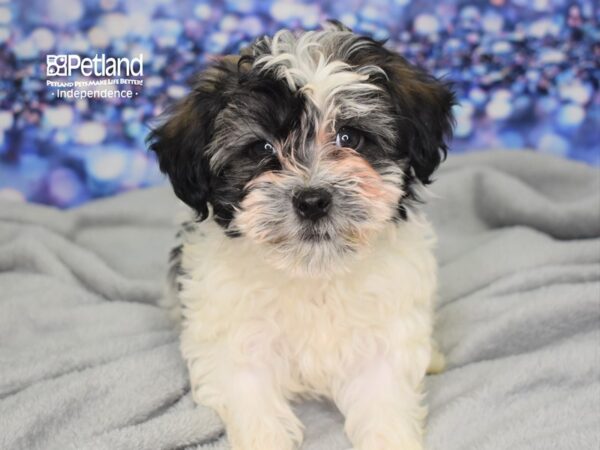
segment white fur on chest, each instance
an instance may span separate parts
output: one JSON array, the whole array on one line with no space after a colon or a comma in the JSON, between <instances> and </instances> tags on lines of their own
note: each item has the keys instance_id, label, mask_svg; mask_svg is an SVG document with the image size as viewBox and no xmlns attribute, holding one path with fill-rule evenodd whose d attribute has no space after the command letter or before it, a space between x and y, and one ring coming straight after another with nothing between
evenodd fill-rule
<instances>
[{"instance_id":1,"label":"white fur on chest","mask_svg":"<svg viewBox=\"0 0 600 450\"><path fill-rule=\"evenodd\" d=\"M329 396L337 380L364 362L378 358L382 354L402 371L414 364L417 379L429 362L432 319L432 301L436 286L436 266L431 250L433 236L429 225L422 219L413 217L411 221L389 225L372 247L350 264L346 272L325 278L291 277L269 265L259 249L243 238L228 238L213 222L204 222L195 232L185 234L182 267L185 274L180 280L182 288L179 296L183 306L184 324L182 335L182 350L197 383L193 392L199 401L219 409L219 384L234 367L270 365L264 369L275 375L287 398L297 394ZM413 361L405 361L405 354L410 354Z\"/></svg>"}]
</instances>

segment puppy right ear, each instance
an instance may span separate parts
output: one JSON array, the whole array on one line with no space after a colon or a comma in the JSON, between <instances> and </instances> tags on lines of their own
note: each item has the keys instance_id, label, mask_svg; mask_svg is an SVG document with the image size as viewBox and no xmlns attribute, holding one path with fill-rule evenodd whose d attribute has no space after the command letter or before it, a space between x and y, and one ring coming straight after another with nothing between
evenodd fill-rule
<instances>
[{"instance_id":1,"label":"puppy right ear","mask_svg":"<svg viewBox=\"0 0 600 450\"><path fill-rule=\"evenodd\" d=\"M225 57L204 72L200 74L193 84L193 89L183 100L177 103L166 112L162 124L152 130L147 138L150 150L156 153L161 171L167 174L177 197L195 210L200 221L208 216L208 205L211 200L211 173L209 159L206 150L212 138L216 116L226 106L228 93L236 85L239 78L238 57Z\"/></svg>"}]
</instances>

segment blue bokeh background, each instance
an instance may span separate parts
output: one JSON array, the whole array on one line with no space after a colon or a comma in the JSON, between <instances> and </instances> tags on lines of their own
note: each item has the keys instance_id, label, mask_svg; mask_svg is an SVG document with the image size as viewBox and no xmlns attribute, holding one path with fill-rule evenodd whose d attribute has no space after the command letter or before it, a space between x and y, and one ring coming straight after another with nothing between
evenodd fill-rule
<instances>
[{"instance_id":1,"label":"blue bokeh background","mask_svg":"<svg viewBox=\"0 0 600 450\"><path fill-rule=\"evenodd\" d=\"M496 148L519 149L525 148L600 165L600 12L596 0L489 0L472 2L419 0L277 1L239 0L202 1L145 0L0 0L0 199L25 200L69 207L97 197L163 182L152 156L147 153L144 142L150 120L162 111L167 104L185 94L188 77L204 67L212 55L235 52L257 35L274 32L282 27L314 29L327 18L337 18L358 32L389 41L388 45L436 75L454 81L462 105L456 108L457 126L452 151L459 152ZM58 100L46 85L45 66L46 55L70 53L91 57L98 53L113 57L144 55L144 86L134 99Z\"/></svg>"}]
</instances>

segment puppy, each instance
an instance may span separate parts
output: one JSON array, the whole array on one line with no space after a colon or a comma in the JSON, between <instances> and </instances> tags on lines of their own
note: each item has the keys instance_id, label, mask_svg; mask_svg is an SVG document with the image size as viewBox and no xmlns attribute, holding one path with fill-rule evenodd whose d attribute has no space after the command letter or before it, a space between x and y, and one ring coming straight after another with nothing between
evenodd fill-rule
<instances>
[{"instance_id":1,"label":"puppy","mask_svg":"<svg viewBox=\"0 0 600 450\"><path fill-rule=\"evenodd\" d=\"M197 77L192 92L169 113L163 123L152 131L149 142L178 197L195 211L197 220L182 227L182 244L171 252L170 292L182 305L181 349L188 366L194 400L216 410L225 423L233 450L291 450L301 445L303 427L289 405L295 398L330 398L345 417L346 432L356 450L421 450L426 409L422 403L422 385L427 369L442 370L443 360L432 344L432 304L436 289L436 264L431 250L435 233L419 211L418 189L430 183L432 174L444 157L451 132L454 95L450 88L368 37L359 36L335 21L320 31L296 33L285 30L257 40L238 56L224 56Z\"/></svg>"}]
</instances>

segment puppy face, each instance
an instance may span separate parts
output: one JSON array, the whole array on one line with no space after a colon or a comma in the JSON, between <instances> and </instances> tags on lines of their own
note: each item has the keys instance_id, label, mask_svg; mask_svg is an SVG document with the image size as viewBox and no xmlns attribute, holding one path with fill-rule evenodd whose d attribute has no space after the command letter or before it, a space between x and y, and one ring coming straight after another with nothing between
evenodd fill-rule
<instances>
[{"instance_id":1,"label":"puppy face","mask_svg":"<svg viewBox=\"0 0 600 450\"><path fill-rule=\"evenodd\" d=\"M391 221L406 219L406 209L415 198L414 188L427 183L446 151L445 139L451 134L453 94L447 87L371 39L358 36L337 23L323 31L294 34L285 30L270 38L259 39L239 56L226 56L198 77L191 94L173 109L165 123L150 134L151 149L157 153L161 169L169 175L176 194L204 219L208 214L207 203L212 206L215 220L230 237L244 236L262 247L271 263L291 272L316 276L343 269L346 260L366 247L378 231Z\"/></svg>"}]
</instances>

